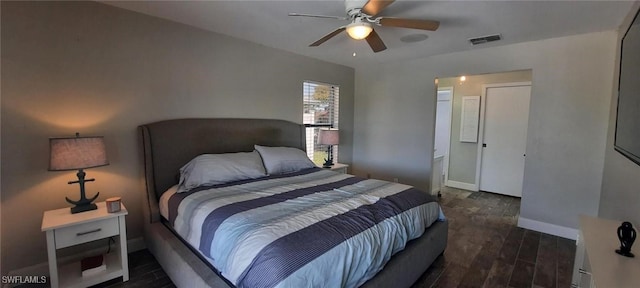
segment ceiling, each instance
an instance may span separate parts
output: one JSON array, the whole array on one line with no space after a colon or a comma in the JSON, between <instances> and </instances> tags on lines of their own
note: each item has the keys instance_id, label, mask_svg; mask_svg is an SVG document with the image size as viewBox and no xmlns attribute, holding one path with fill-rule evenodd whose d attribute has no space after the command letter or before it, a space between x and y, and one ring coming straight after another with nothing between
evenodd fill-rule
<instances>
[{"instance_id":1,"label":"ceiling","mask_svg":"<svg viewBox=\"0 0 640 288\"><path fill-rule=\"evenodd\" d=\"M616 29L630 10L633 2L629 1L416 1L397 0L379 15L408 18L438 20L441 24L437 31L426 31L402 28L382 27L375 28L389 49L375 54L364 40L352 40L344 32L318 47L307 46L335 29L349 23L341 20L287 16L289 12L342 16L346 15L343 1L310 1L306 0L292 1L237 1L101 1L107 4L174 21L295 53L352 67L365 63L381 63L425 57L433 55L578 34ZM467 39L491 34L502 34L502 41L471 46ZM420 42L408 43L400 41L401 37L415 33L428 35L428 39Z\"/></svg>"}]
</instances>

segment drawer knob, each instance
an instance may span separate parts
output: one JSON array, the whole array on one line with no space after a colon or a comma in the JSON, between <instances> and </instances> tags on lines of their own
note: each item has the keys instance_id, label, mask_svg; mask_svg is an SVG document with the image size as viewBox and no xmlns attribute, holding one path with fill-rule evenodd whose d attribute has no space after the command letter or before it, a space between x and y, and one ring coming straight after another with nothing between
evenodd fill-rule
<instances>
[{"instance_id":1,"label":"drawer knob","mask_svg":"<svg viewBox=\"0 0 640 288\"><path fill-rule=\"evenodd\" d=\"M97 229L96 229L84 232L80 232L76 233L77 236L81 236L93 233L99 232L103 229L99 228Z\"/></svg>"}]
</instances>

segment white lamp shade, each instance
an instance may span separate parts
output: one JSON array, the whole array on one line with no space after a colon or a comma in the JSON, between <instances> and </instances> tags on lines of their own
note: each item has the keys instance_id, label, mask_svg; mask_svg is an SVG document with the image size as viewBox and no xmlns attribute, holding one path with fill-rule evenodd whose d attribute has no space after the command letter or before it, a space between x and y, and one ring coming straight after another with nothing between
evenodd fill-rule
<instances>
[{"instance_id":1,"label":"white lamp shade","mask_svg":"<svg viewBox=\"0 0 640 288\"><path fill-rule=\"evenodd\" d=\"M359 40L364 39L371 33L373 29L369 23L352 23L347 26L346 30L349 36L354 39Z\"/></svg>"},{"instance_id":2,"label":"white lamp shade","mask_svg":"<svg viewBox=\"0 0 640 288\"><path fill-rule=\"evenodd\" d=\"M318 139L318 144L325 145L335 145L339 144L339 130L321 129L319 130Z\"/></svg>"},{"instance_id":3,"label":"white lamp shade","mask_svg":"<svg viewBox=\"0 0 640 288\"><path fill-rule=\"evenodd\" d=\"M104 166L109 164L107 156L103 137L74 137L72 138L50 138L50 154L49 171L56 171L75 170L95 167Z\"/></svg>"}]
</instances>

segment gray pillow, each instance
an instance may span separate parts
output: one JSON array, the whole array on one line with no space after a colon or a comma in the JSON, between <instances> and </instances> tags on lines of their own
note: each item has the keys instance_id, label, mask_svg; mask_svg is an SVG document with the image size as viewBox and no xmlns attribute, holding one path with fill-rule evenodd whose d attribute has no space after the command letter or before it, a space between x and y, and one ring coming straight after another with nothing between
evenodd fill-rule
<instances>
[{"instance_id":1,"label":"gray pillow","mask_svg":"<svg viewBox=\"0 0 640 288\"><path fill-rule=\"evenodd\" d=\"M305 152L297 148L285 147L271 147L256 145L253 147L259 152L267 172L270 175L276 175L295 172L309 168L316 167L314 163L308 158Z\"/></svg>"},{"instance_id":2,"label":"gray pillow","mask_svg":"<svg viewBox=\"0 0 640 288\"><path fill-rule=\"evenodd\" d=\"M267 176L260 155L255 151L252 152L229 153L221 154L204 154L198 156L185 165L180 170L180 178L179 187L177 193L185 192L202 185L212 185L223 184L228 182L251 179Z\"/></svg>"}]
</instances>

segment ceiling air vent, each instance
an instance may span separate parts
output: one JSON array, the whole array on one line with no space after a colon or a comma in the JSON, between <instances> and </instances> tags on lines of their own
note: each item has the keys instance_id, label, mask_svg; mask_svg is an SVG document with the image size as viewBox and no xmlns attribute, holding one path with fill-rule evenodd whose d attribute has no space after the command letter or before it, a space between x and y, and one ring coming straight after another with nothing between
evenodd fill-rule
<instances>
[{"instance_id":1,"label":"ceiling air vent","mask_svg":"<svg viewBox=\"0 0 640 288\"><path fill-rule=\"evenodd\" d=\"M476 45L491 42L501 40L501 35L499 34L494 34L496 35L491 35L474 38L469 39L472 45Z\"/></svg>"}]
</instances>

